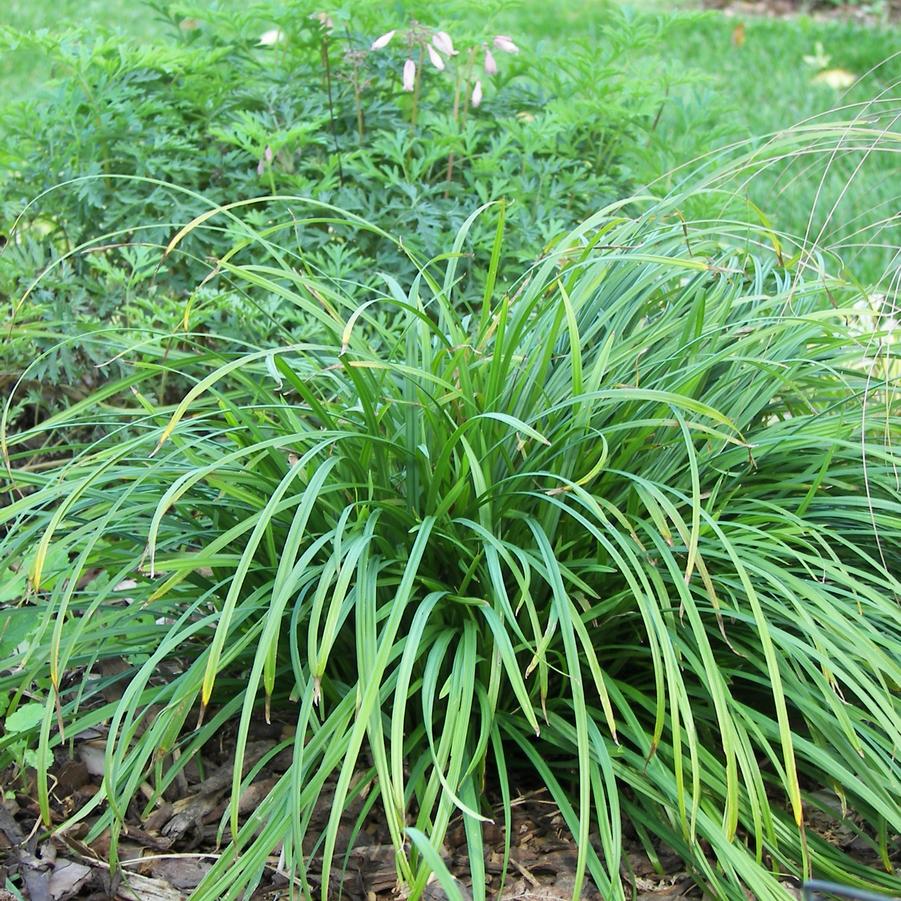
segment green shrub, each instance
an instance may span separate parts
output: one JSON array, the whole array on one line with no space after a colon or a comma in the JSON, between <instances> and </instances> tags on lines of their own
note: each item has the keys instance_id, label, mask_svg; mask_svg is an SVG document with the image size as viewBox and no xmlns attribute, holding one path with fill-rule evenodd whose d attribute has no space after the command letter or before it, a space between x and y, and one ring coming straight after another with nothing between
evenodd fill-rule
<instances>
[{"instance_id":1,"label":"green shrub","mask_svg":"<svg viewBox=\"0 0 901 901\"><path fill-rule=\"evenodd\" d=\"M186 298L213 271L222 236L211 230L194 230L177 257L158 270L162 248L177 228L207 208L190 190L220 204L271 193L311 196L372 221L403 238L403 249L336 222L296 226L296 243L306 270L341 280L345 294L372 285L379 269L406 280L416 272L405 250L424 262L443 253L470 212L485 201L507 197L508 233L512 238L500 279L511 277L577 222L630 189L621 161L624 149L650 125L662 99L662 81L628 76L626 63L657 41L656 29L609 12L595 41L540 55L499 51L484 20L456 22L457 56L437 52L432 41L435 28L386 20L375 4L359 4L354 17L322 18L311 3L269 2L241 11L159 3L156 10L170 21L170 41L137 45L117 35L5 33L6 45L38 54L56 75L37 96L4 107L0 116L0 209L9 240L0 260L0 291L16 308L14 343L6 352L10 373L45 353L24 404L54 408L51 387L91 383L98 360L90 342L75 341L58 350L60 336L94 332L113 317L125 327L204 330L226 341L265 342L287 330L308 337L309 322L273 297L256 297L263 315L247 316L247 304L219 277L185 315ZM408 55L419 63L415 92L402 91L401 70ZM472 239L476 250L489 246L494 227L475 223ZM36 272L50 268L55 272L21 305ZM393 42L372 52L373 38L390 28L399 29ZM494 49L496 74L485 74L487 47ZM444 70L434 69L424 48L431 46ZM477 110L471 102L477 80L484 98ZM470 266L464 259L457 269L467 279Z\"/></svg>"},{"instance_id":2,"label":"green shrub","mask_svg":"<svg viewBox=\"0 0 901 901\"><path fill-rule=\"evenodd\" d=\"M109 724L102 790L70 822L92 817L87 841L109 828L114 867L123 812L134 802L147 807L229 721L237 721L236 762L221 855L195 897L234 898L255 886L276 846L289 871L303 878L315 861L303 851L313 813L328 787L330 815L320 846L324 898L336 881L338 827L344 810L358 796L381 810L395 843L399 878L421 893L453 816L463 814L475 897L484 897L482 831L488 797L499 798L509 834L511 778L546 784L580 847L574 898L587 877L606 898L622 898L623 824L675 850L712 897L785 899L781 874L800 875L807 859L815 874L879 889L898 887L893 876L856 863L806 825L812 812L848 825L888 863L888 837L900 828L898 771L901 524L897 347L883 317L859 310L859 295L838 279L814 278L769 229L679 221L684 196L629 217L616 205L579 226L508 291L493 288L501 254L473 252L483 295L459 298L458 267L476 220L468 220L443 261L403 283L382 271L381 286L351 292L294 265L293 222L336 220L338 213L285 199L241 221L234 210L204 224L232 231L243 250L220 263L235 285L269 285L316 323L320 338L217 361L181 347L169 358L150 348L129 378L135 402L111 410L104 401L120 384L29 432L5 436L11 500L1 512L0 571L30 584L0 658L0 691L45 703L37 748L37 793L48 823L48 770L66 735ZM238 817L237 799L253 772L242 765L252 721L271 709L296 720L292 764L248 820ZM198 381L177 405L153 404L156 382L189 363ZM125 661L119 701L104 700L105 679L86 679L107 657ZM84 424L104 425L104 438L79 447ZM7 759L22 753L23 736L0 738ZM252 226L284 215L281 232ZM362 239L399 245L360 225ZM145 782L155 797L137 801Z\"/></svg>"}]
</instances>

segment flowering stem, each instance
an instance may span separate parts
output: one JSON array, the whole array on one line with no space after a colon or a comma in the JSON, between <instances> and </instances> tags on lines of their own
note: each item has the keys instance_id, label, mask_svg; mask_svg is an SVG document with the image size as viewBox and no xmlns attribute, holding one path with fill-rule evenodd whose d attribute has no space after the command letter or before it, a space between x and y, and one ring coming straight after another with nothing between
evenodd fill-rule
<instances>
[{"instance_id":1,"label":"flowering stem","mask_svg":"<svg viewBox=\"0 0 901 901\"><path fill-rule=\"evenodd\" d=\"M462 79L458 76L454 99L453 117L459 132L465 122L469 104L471 79L475 56L475 48L470 48L464 73ZM453 179L454 169L456 158L453 150L449 156L446 179L448 186L445 192L445 197L448 196L449 186ZM460 110L460 97L464 85L466 86L462 114Z\"/></svg>"},{"instance_id":2,"label":"flowering stem","mask_svg":"<svg viewBox=\"0 0 901 901\"><path fill-rule=\"evenodd\" d=\"M466 86L463 109L461 117L461 125L465 125L469 107L470 100L472 93L472 73L475 55L475 48L471 48L468 55L466 70L464 79Z\"/></svg>"},{"instance_id":3,"label":"flowering stem","mask_svg":"<svg viewBox=\"0 0 901 901\"><path fill-rule=\"evenodd\" d=\"M417 122L418 104L420 95L424 57L424 50L422 44L420 44L418 61L414 85L411 114L411 128L415 131Z\"/></svg>"},{"instance_id":4,"label":"flowering stem","mask_svg":"<svg viewBox=\"0 0 901 901\"><path fill-rule=\"evenodd\" d=\"M464 98L463 108L460 120L461 127L465 126L472 94L472 75L475 53L475 48L471 48L469 52L464 80L466 87Z\"/></svg>"},{"instance_id":5,"label":"flowering stem","mask_svg":"<svg viewBox=\"0 0 901 901\"><path fill-rule=\"evenodd\" d=\"M361 100L361 93L358 75L355 73L353 85L358 135L359 143L362 145L364 138L364 123L363 110Z\"/></svg>"},{"instance_id":6,"label":"flowering stem","mask_svg":"<svg viewBox=\"0 0 901 901\"><path fill-rule=\"evenodd\" d=\"M362 105L362 87L360 74L361 64L359 57L352 57L351 60L352 85L353 85L355 109L359 143L362 144L365 135L364 116ZM353 41L349 26L345 25L345 32L349 48L353 45Z\"/></svg>"},{"instance_id":7,"label":"flowering stem","mask_svg":"<svg viewBox=\"0 0 901 901\"><path fill-rule=\"evenodd\" d=\"M453 112L453 121L459 133L460 100L462 88L462 82L459 71L457 73L454 97ZM449 194L449 188L453 179L455 159L455 153L452 149L448 158L446 177L447 186L443 197L447 198Z\"/></svg>"},{"instance_id":8,"label":"flowering stem","mask_svg":"<svg viewBox=\"0 0 901 901\"><path fill-rule=\"evenodd\" d=\"M334 146L334 152L337 158L339 179L339 184L343 187L344 182L342 162L338 143L333 103L331 69L330 65L328 36L324 35L321 47L321 56L325 72L329 109L330 123Z\"/></svg>"}]
</instances>

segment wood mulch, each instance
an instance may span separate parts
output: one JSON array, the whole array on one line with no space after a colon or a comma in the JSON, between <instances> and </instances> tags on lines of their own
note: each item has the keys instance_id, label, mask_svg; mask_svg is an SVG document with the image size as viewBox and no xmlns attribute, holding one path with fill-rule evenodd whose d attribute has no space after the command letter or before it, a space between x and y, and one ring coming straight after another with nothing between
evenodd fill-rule
<instances>
[{"instance_id":1,"label":"wood mulch","mask_svg":"<svg viewBox=\"0 0 901 901\"><path fill-rule=\"evenodd\" d=\"M831 2L827 0L702 0L703 6L710 9L717 9L730 16L741 18L766 17L773 18L785 18L804 14L818 20L848 20L869 26L878 26L888 22L901 22L901 0L875 0L869 3Z\"/></svg>"},{"instance_id":2,"label":"wood mulch","mask_svg":"<svg viewBox=\"0 0 901 901\"><path fill-rule=\"evenodd\" d=\"M182 778L143 820L137 803L130 806L119 846L120 871L112 873L106 861L110 836L102 835L89 845L84 842L93 819L89 817L63 834L49 834L41 826L33 787L10 771L0 774L0 783L7 789L0 799L0 901L10 901L15 897L3 888L9 878L30 901L116 898L125 901L179 901L188 897L218 857L216 837L231 787L233 726L204 749L203 773L193 760L184 769ZM572 896L577 847L547 792L522 787L512 806L511 851L507 875L501 887L504 841L502 814L484 830L487 892L489 898L561 901ZM338 842L337 865L347 858L346 872L333 876L333 897L357 901L396 901L400 897L389 835L376 806L351 848L347 849L357 811L351 810ZM103 774L104 735L98 730L77 737L72 745L58 750L50 781L53 821L58 825L97 794ZM657 860L653 863L637 838L626 830L622 877L634 901L671 901L704 897L675 854L662 846L654 849ZM242 816L253 811L290 764L290 749L274 755L239 801ZM452 823L444 846L445 859L465 898L471 897L465 835L461 820ZM244 761L247 768L271 751L282 736L277 725L260 724L255 730ZM266 877L253 895L256 900L290 898L286 877L278 871L278 856L272 856ZM312 823L311 834L323 826L331 810L327 792L320 803L321 817ZM433 901L446 897L436 882L429 885L425 896ZM317 896L316 857L312 859L310 889ZM586 888L580 897L598 901L601 895ZM795 887L785 884L797 898Z\"/></svg>"},{"instance_id":3,"label":"wood mulch","mask_svg":"<svg viewBox=\"0 0 901 901\"><path fill-rule=\"evenodd\" d=\"M179 901L189 895L218 857L216 837L231 787L233 730L227 729L220 740L205 747L202 774L193 761L184 768L184 777L143 821L137 803L128 808L128 827L119 840L120 872L112 873L106 861L110 838L105 833L89 845L83 842L94 819L89 817L63 834L48 835L42 827L34 789L11 771L0 773L0 783L12 789L0 803L0 901L15 897L2 888L9 877L31 901L116 898L125 901ZM501 887L504 841L502 814L484 830L486 879L489 898L561 901L572 896L577 849L554 803L543 790L522 791L512 804L510 862ZM377 804L349 850L349 839L357 811L349 810L334 860L338 866L348 856L345 873L333 875L334 897L357 901L396 901L399 897L393 849ZM53 821L58 825L89 801L99 789L103 771L104 736L99 730L76 737L72 754L59 748L50 779ZM677 857L661 848L656 868L635 838L627 838L622 878L635 889L636 901L671 901L702 897ZM465 835L461 819L451 823L445 844L445 860L465 897L471 897ZM251 813L290 764L290 750L275 755L239 801L242 815ZM260 723L247 748L245 767L251 766L276 746L280 728ZM287 878L279 872L277 854L253 897L261 899L289 898ZM320 802L321 816L311 824L311 836L324 826L331 809L327 790ZM425 897L434 900L445 897L436 881L428 886ZM314 856L310 874L310 887L315 897L319 886ZM582 898L600 901L600 894L585 888Z\"/></svg>"}]
</instances>

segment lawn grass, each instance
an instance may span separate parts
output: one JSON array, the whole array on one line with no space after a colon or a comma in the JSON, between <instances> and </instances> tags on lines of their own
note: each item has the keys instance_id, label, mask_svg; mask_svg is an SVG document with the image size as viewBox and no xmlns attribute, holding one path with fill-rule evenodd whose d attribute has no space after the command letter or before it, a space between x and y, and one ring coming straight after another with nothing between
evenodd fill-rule
<instances>
[{"instance_id":1,"label":"lawn grass","mask_svg":"<svg viewBox=\"0 0 901 901\"><path fill-rule=\"evenodd\" d=\"M661 118L659 144L668 148L673 166L691 157L693 142L700 153L719 143L761 138L804 121L849 121L856 116L872 117L876 108L864 106L878 96L883 99L880 123L896 114L901 78L901 57L898 53L900 30L895 27L867 27L846 21L815 21L806 16L788 20L758 19L744 21L744 43L737 47L732 36L739 21L716 13L676 16L666 34L673 61L698 68L709 76L706 86L681 94ZM823 232L819 243L836 247L847 265L867 282L887 281L892 268L897 268L897 240L891 239L891 227L872 228L879 220L893 215L896 236L901 205L901 166L895 153L875 152L867 157L857 153L839 153L834 160L813 158L769 171L756 179L749 190L753 200L762 207L776 228L814 240ZM849 90L837 90L814 79L820 70L803 59L815 55L819 45L828 57L827 68L844 70L860 78Z\"/></svg>"},{"instance_id":2,"label":"lawn grass","mask_svg":"<svg viewBox=\"0 0 901 901\"><path fill-rule=\"evenodd\" d=\"M40 30L63 31L81 28L89 31L93 28L118 29L130 36L140 39L158 38L165 34L168 26L155 10L151 9L141 0L5 0L0 6L0 29L7 27L22 31L36 31ZM35 89L51 74L46 66L46 61L20 51L3 52L0 46L0 97L18 97ZM237 0L214 0L210 4L226 9L237 4Z\"/></svg>"},{"instance_id":3,"label":"lawn grass","mask_svg":"<svg viewBox=\"0 0 901 901\"><path fill-rule=\"evenodd\" d=\"M709 152L739 142L748 142L747 149L764 145L768 136L804 122L849 121L856 117L874 117L873 98L881 98L879 123L886 124L897 112L901 81L901 27L888 24L866 26L848 19L735 17L716 11L700 11L678 4L642 0L622 6L634 20L659 20L664 36L662 54L647 65L672 71L675 84L691 69L700 77L693 85L675 87L661 115L651 147L639 148L634 158L637 180L654 182L657 191L675 186L691 167L679 168ZM892 269L897 270L897 240L891 237L892 224L897 234L901 195L901 167L896 153L875 152L862 161L862 154L840 152L831 161L823 156L791 161L755 177L747 192L776 229L837 249L848 267L865 282L891 284ZM533 33L553 41L592 37L593 23L600 18L598 3L545 4L523 20ZM815 79L823 69L840 69L859 78L850 89L837 89ZM893 215L894 222L880 229L872 225ZM810 59L820 54L824 59L817 65ZM675 169L672 177L658 177Z\"/></svg>"},{"instance_id":4,"label":"lawn grass","mask_svg":"<svg viewBox=\"0 0 901 901\"><path fill-rule=\"evenodd\" d=\"M77 26L89 28L94 24L118 27L137 37L150 37L160 32L160 24L143 4L129 0L28 0L6 0L0 7L0 28L7 27L22 31L53 30L70 29ZM6 51L0 43L0 97L17 98L31 91L50 75L45 61L27 52L19 50Z\"/></svg>"}]
</instances>

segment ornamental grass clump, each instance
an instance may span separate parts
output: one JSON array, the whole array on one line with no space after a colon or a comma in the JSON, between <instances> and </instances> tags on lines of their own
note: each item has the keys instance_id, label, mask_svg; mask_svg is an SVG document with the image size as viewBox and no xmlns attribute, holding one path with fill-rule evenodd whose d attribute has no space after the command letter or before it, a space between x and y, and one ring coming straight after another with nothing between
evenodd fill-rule
<instances>
[{"instance_id":1,"label":"ornamental grass clump","mask_svg":"<svg viewBox=\"0 0 901 901\"><path fill-rule=\"evenodd\" d=\"M287 240L297 219L333 221L339 212L298 198L280 197L285 222L257 232L240 217L251 205L214 210L172 238L169 259L192 229L228 227L237 244L217 262L221 276L302 310L322 338L220 359L148 353L128 378L28 432L3 435L7 484L0 566L25 594L8 615L0 682L12 709L29 698L45 705L35 736L38 801L49 826L51 770L71 739L91 727L106 736L101 790L58 829L88 823L87 842L109 829L111 867L128 810L146 817L208 743L237 722L230 806L220 826L221 852L194 897L235 899L256 886L266 866L278 866L302 893L338 891L346 849L338 837L357 836L366 815L386 822L395 848L398 880L417 898L434 872L451 898L462 897L440 854L452 820L464 823L473 897L485 898L486 819L501 828L509 861L512 786L545 786L579 846L573 898L592 883L609 899L630 895L623 829L651 848L671 848L714 898L785 899L784 879L809 873L876 889L892 889L891 838L901 827L899 770L901 495L899 484L898 346L848 283L802 269L787 240L775 252L772 230L725 222L683 222L675 201L608 207L575 230L507 291L495 282L505 239L503 204L482 209L467 221L453 246L405 285L386 273L363 301L303 266L303 251ZM257 723L275 716L292 727L272 752L290 751L291 764L248 816L237 800L265 764L243 765ZM459 296L458 265L475 215L497 224L481 296ZM885 868L858 864L808 825L824 817L853 829ZM171 366L193 373L195 384L177 405L159 405L153 387ZM85 423L106 433L94 443L77 443ZM127 386L135 401L107 405ZM311 833L321 809L328 823Z\"/></svg>"}]
</instances>

